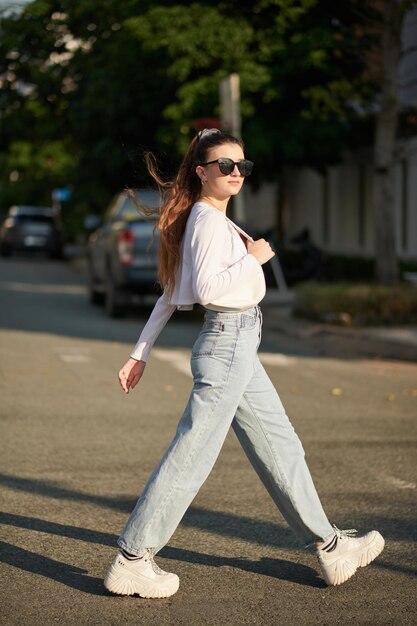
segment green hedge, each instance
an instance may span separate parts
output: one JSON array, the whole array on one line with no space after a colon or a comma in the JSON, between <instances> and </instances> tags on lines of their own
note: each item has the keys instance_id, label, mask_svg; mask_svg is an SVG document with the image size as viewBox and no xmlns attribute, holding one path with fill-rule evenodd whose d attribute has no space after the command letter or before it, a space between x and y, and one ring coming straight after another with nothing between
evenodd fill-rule
<instances>
[{"instance_id":1,"label":"green hedge","mask_svg":"<svg viewBox=\"0 0 417 626\"><path fill-rule=\"evenodd\" d=\"M374 325L417 324L417 285L401 283L393 287L362 283L305 283L296 287L296 301L294 311L295 315L312 319L333 323L357 325Z\"/></svg>"},{"instance_id":2,"label":"green hedge","mask_svg":"<svg viewBox=\"0 0 417 626\"><path fill-rule=\"evenodd\" d=\"M326 280L333 281L360 282L371 282L374 278L375 272L374 268L375 264L374 259L369 257L351 256L347 256L330 254L326 254L324 264L324 275ZM417 259L411 259L409 260L399 260L398 265L401 277L406 272L417 272Z\"/></svg>"}]
</instances>

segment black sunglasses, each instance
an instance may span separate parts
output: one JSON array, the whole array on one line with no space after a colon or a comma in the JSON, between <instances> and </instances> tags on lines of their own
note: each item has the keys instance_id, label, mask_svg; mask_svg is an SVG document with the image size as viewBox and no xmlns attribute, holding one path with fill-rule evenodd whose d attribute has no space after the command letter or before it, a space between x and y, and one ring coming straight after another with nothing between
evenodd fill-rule
<instances>
[{"instance_id":1,"label":"black sunglasses","mask_svg":"<svg viewBox=\"0 0 417 626\"><path fill-rule=\"evenodd\" d=\"M231 174L236 165L238 169L240 174L245 177L250 175L253 169L254 162L244 159L236 162L229 158L220 158L215 160L201 164L204 166L212 164L217 163L222 174L227 175Z\"/></svg>"}]
</instances>

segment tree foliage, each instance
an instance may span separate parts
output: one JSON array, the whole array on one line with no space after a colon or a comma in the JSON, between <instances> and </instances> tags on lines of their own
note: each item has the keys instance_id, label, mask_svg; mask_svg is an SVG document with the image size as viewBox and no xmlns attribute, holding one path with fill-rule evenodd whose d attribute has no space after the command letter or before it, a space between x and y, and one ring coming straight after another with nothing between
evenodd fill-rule
<instances>
[{"instance_id":1,"label":"tree foliage","mask_svg":"<svg viewBox=\"0 0 417 626\"><path fill-rule=\"evenodd\" d=\"M378 16L371 6L358 0L336 3L331 0L256 0L248 4L240 1L159 2L127 0L34 0L19 13L4 15L0 20L0 200L26 197L48 200L52 187L70 184L74 186L73 204L79 211L101 209L110 195L125 185L147 184L141 154L150 149L159 156L166 171L171 171L195 131L195 119L219 116L218 81L231 72L238 72L241 80L243 133L249 155L257 162L255 181L276 178L283 165L308 164L320 169L335 161L352 139L358 118L366 118L377 87L366 71L366 53L375 43L376 36L368 24Z\"/></svg>"}]
</instances>

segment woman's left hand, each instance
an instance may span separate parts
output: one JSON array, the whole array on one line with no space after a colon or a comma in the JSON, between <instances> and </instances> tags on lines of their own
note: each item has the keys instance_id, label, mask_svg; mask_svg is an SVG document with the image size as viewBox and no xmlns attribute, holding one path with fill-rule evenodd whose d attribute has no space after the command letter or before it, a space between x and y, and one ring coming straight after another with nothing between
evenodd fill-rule
<instances>
[{"instance_id":1,"label":"woman's left hand","mask_svg":"<svg viewBox=\"0 0 417 626\"><path fill-rule=\"evenodd\" d=\"M145 361L129 358L128 360L119 372L118 376L120 384L125 393L129 393L129 390L134 388L141 378L146 365Z\"/></svg>"}]
</instances>

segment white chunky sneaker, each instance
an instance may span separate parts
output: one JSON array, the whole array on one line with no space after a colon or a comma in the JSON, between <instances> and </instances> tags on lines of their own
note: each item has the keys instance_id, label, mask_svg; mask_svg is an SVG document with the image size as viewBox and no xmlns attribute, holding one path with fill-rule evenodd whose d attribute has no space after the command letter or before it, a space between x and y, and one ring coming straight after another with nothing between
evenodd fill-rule
<instances>
[{"instance_id":1,"label":"white chunky sneaker","mask_svg":"<svg viewBox=\"0 0 417 626\"><path fill-rule=\"evenodd\" d=\"M318 559L322 568L324 578L327 585L340 585L351 577L356 571L358 567L364 567L373 561L382 551L384 547L384 540L380 533L374 530L361 537L352 537L357 531L353 529L342 531L334 527L335 531L335 535L329 540L318 548L317 553Z\"/></svg>"},{"instance_id":2,"label":"white chunky sneaker","mask_svg":"<svg viewBox=\"0 0 417 626\"><path fill-rule=\"evenodd\" d=\"M110 567L104 580L104 585L108 591L115 594L122 595L132 595L137 594L144 598L166 598L176 593L179 587L179 577L175 574L166 572L159 568L154 561L152 551L148 550L142 558L133 560L128 559L119 551Z\"/></svg>"}]
</instances>

